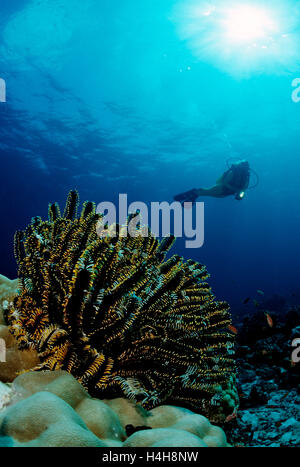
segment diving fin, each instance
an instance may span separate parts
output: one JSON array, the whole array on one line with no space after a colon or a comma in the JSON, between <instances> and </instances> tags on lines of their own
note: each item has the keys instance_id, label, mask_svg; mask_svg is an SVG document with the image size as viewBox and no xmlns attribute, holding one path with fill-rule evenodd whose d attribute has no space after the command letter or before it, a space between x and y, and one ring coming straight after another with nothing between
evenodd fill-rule
<instances>
[{"instance_id":1,"label":"diving fin","mask_svg":"<svg viewBox=\"0 0 300 467\"><path fill-rule=\"evenodd\" d=\"M178 201L182 204L185 202L195 202L199 195L198 196L198 191L197 189L193 189L175 196L174 195L174 200L177 201Z\"/></svg>"}]
</instances>

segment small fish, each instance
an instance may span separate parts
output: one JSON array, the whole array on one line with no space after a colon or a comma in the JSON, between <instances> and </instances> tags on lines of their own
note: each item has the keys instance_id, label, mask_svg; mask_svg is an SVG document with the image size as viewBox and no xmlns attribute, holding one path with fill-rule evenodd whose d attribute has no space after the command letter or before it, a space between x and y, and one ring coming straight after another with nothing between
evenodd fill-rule
<instances>
[{"instance_id":1,"label":"small fish","mask_svg":"<svg viewBox=\"0 0 300 467\"><path fill-rule=\"evenodd\" d=\"M285 400L288 396L290 393L291 392L287 392L282 398L281 401Z\"/></svg>"},{"instance_id":2,"label":"small fish","mask_svg":"<svg viewBox=\"0 0 300 467\"><path fill-rule=\"evenodd\" d=\"M257 290L257 292L258 294L263 296L264 294L265 293L261 290Z\"/></svg>"},{"instance_id":3,"label":"small fish","mask_svg":"<svg viewBox=\"0 0 300 467\"><path fill-rule=\"evenodd\" d=\"M268 313L265 313L266 319L267 317L267 322L270 328L272 328L274 325L273 319L271 317Z\"/></svg>"},{"instance_id":4,"label":"small fish","mask_svg":"<svg viewBox=\"0 0 300 467\"><path fill-rule=\"evenodd\" d=\"M253 300L253 303L256 308L259 308L260 305L258 301L257 300Z\"/></svg>"},{"instance_id":5,"label":"small fish","mask_svg":"<svg viewBox=\"0 0 300 467\"><path fill-rule=\"evenodd\" d=\"M235 334L236 336L238 333L238 332L237 328L232 325L229 325L228 328L228 330Z\"/></svg>"},{"instance_id":6,"label":"small fish","mask_svg":"<svg viewBox=\"0 0 300 467\"><path fill-rule=\"evenodd\" d=\"M225 423L227 423L237 418L237 409L234 409L233 413L231 415L227 416L226 420L225 418Z\"/></svg>"},{"instance_id":7,"label":"small fish","mask_svg":"<svg viewBox=\"0 0 300 467\"><path fill-rule=\"evenodd\" d=\"M247 297L243 302L244 305L245 303L245 305L250 301L251 297Z\"/></svg>"}]
</instances>

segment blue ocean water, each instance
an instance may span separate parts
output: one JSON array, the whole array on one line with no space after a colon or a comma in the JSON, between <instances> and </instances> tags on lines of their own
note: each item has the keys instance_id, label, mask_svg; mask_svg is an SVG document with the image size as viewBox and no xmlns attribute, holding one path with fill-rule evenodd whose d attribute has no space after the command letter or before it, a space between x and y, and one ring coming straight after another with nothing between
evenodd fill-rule
<instances>
[{"instance_id":1,"label":"blue ocean water","mask_svg":"<svg viewBox=\"0 0 300 467\"><path fill-rule=\"evenodd\" d=\"M57 201L63 203L69 190L76 187L82 200L118 202L118 193L127 193L129 201L171 201L175 194L196 187L212 186L226 168L228 159L247 159L260 178L258 187L248 192L241 203L231 197L224 199L205 198L205 243L201 249L185 249L184 239L179 239L173 251L206 264L211 275L211 283L218 298L228 300L236 314L244 310L243 300L247 297L258 298L257 290L263 290L266 300L277 293L293 304L300 298L299 233L300 223L299 148L300 104L292 100L292 81L300 76L300 17L299 2L295 0L255 1L147 0L2 0L0 7L0 77L6 81L6 103L0 103L1 204L0 209L1 228L0 235L1 273L13 278L17 275L13 254L13 235L16 229L24 228L34 215L46 216L48 202ZM232 11L250 5L267 12L268 20L265 25L263 15L253 27L257 34L243 29L241 13L232 19Z\"/></svg>"}]
</instances>

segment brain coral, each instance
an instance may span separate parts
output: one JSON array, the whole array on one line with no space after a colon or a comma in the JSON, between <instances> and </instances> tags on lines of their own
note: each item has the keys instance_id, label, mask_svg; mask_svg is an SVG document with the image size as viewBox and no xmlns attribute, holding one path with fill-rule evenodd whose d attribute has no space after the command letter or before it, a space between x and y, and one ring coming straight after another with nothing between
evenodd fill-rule
<instances>
[{"instance_id":1,"label":"brain coral","mask_svg":"<svg viewBox=\"0 0 300 467\"><path fill-rule=\"evenodd\" d=\"M233 355L234 337L227 329L231 322L228 305L224 302L216 301L206 280L208 275L205 267L193 261L185 261L176 255L166 260L166 255L173 242L173 237L165 238L161 243L151 235L149 230L136 222L133 235L121 236L127 226L117 226L118 236L99 237L99 231L105 230L101 215L95 212L95 204L88 202L84 203L81 213L77 217L78 193L73 191L69 194L63 216L57 204L49 205L49 221L35 217L25 231L15 233L15 253L19 266L19 294L6 312L6 319L20 349L35 348L41 361L34 370L65 370L74 375L92 396L106 398L125 396L150 409L165 402L195 409L215 420L232 412L238 401L234 384L234 359Z\"/></svg>"},{"instance_id":2,"label":"brain coral","mask_svg":"<svg viewBox=\"0 0 300 467\"><path fill-rule=\"evenodd\" d=\"M204 417L179 407L161 406L147 412L126 399L116 399L108 401L102 401L90 397L83 387L69 373L62 371L42 371L40 372L28 372L17 377L10 389L10 401L2 412L0 404L0 447L7 446L45 447L52 446L138 447L142 446L189 447L224 447L228 446L225 434L219 427L214 426ZM125 427L129 424L139 425L150 429L127 436ZM0 403L1 401L1 384L0 386Z\"/></svg>"}]
</instances>

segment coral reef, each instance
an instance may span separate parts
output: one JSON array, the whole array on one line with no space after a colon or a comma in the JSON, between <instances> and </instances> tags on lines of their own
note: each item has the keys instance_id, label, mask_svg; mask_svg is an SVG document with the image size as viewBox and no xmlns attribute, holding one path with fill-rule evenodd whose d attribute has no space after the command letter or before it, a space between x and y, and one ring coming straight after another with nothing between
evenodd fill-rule
<instances>
[{"instance_id":1,"label":"coral reef","mask_svg":"<svg viewBox=\"0 0 300 467\"><path fill-rule=\"evenodd\" d=\"M0 412L0 446L25 447L81 447L85 446L106 447L174 446L179 447L224 447L228 446L224 432L219 428L210 424L207 419L188 410L169 406L161 406L147 412L127 399L117 399L105 402L91 397L74 377L63 371L42 371L40 372L29 372L17 377L10 390L10 400L5 409ZM128 423L144 425L148 430L139 431L127 437L125 428Z\"/></svg>"},{"instance_id":2,"label":"coral reef","mask_svg":"<svg viewBox=\"0 0 300 467\"><path fill-rule=\"evenodd\" d=\"M130 236L124 235L135 215L130 216L127 226L116 226L118 235L100 237L98 233L107 230L101 215L96 213L94 203L86 202L77 218L78 196L76 190L69 193L63 216L57 204L49 205L49 221L36 217L24 232L17 232L15 238L15 253L19 266L19 294L6 312L6 319L20 349L36 349L41 363L34 370L67 370L95 397L110 398L125 395L148 410L162 403L181 405L198 411L217 422L233 412L239 401L235 388L234 335L227 329L231 322L228 304L216 301L207 282L208 274L205 267L191 260L186 262L179 256L165 258L174 240L171 236L160 242L151 235L150 231L136 222Z\"/></svg>"},{"instance_id":3,"label":"coral reef","mask_svg":"<svg viewBox=\"0 0 300 467\"><path fill-rule=\"evenodd\" d=\"M4 309L8 307L9 303L12 301L15 296L17 292L17 286L18 280L11 280L0 274L0 325L4 325L5 324L3 314Z\"/></svg>"},{"instance_id":4,"label":"coral reef","mask_svg":"<svg viewBox=\"0 0 300 467\"><path fill-rule=\"evenodd\" d=\"M236 355L240 370L240 374L239 379L242 383L253 382L253 370L258 378L266 379L274 385L269 390L280 389L290 389L300 387L300 380L299 363L295 364L291 361L293 348L292 343L293 339L300 336L298 328L300 321L300 308L295 307L288 310L284 313L271 313L274 324L271 328L267 325L266 317L264 312L259 312L244 318L237 340L238 344L237 354ZM256 390L265 389L265 381L260 384L256 384Z\"/></svg>"},{"instance_id":5,"label":"coral reef","mask_svg":"<svg viewBox=\"0 0 300 467\"><path fill-rule=\"evenodd\" d=\"M243 408L239 411L239 415L235 425L232 428L233 433L228 433L234 444L241 444L241 442L248 447L300 447L300 396L295 388L289 391L276 389L278 390L264 391L268 401L262 405L255 403L251 404L248 408ZM266 383L267 388L269 381L259 379L258 384ZM247 395L250 388L249 382L248 385L243 386Z\"/></svg>"},{"instance_id":6,"label":"coral reef","mask_svg":"<svg viewBox=\"0 0 300 467\"><path fill-rule=\"evenodd\" d=\"M7 409L3 414L0 414L0 423L3 427L2 432L4 436L0 437L0 446L21 447L98 447L108 446L89 431L82 420L70 406L53 394L45 392L39 392Z\"/></svg>"},{"instance_id":7,"label":"coral reef","mask_svg":"<svg viewBox=\"0 0 300 467\"><path fill-rule=\"evenodd\" d=\"M5 343L3 346L5 350L4 362L0 360L0 381L5 382L12 382L20 371L28 370L35 366L39 363L37 352L32 348L25 350L19 350L16 340L10 332L8 327L5 323L3 314L12 302L17 293L17 280L12 281L1 275L0 276L0 335L1 343Z\"/></svg>"},{"instance_id":8,"label":"coral reef","mask_svg":"<svg viewBox=\"0 0 300 467\"><path fill-rule=\"evenodd\" d=\"M11 389L5 384L0 381L0 412L10 401L10 397Z\"/></svg>"},{"instance_id":9,"label":"coral reef","mask_svg":"<svg viewBox=\"0 0 300 467\"><path fill-rule=\"evenodd\" d=\"M260 446L271 447L292 447L299 446L300 440L300 380L299 363L294 363L290 360L293 348L291 345L293 338L299 336L300 308L295 307L282 312L269 312L274 323L272 327L268 326L264 310L254 314L244 317L243 322L237 325L239 329L236 353L238 370L238 389L240 396L240 405L237 418L223 426L231 443L253 447Z\"/></svg>"},{"instance_id":10,"label":"coral reef","mask_svg":"<svg viewBox=\"0 0 300 467\"><path fill-rule=\"evenodd\" d=\"M36 350L33 348L22 350L19 349L16 340L9 331L8 326L0 325L0 339L3 339L5 346L5 361L0 363L0 381L5 382L12 382L19 373L23 371L29 370L39 364L40 361L37 354Z\"/></svg>"}]
</instances>

